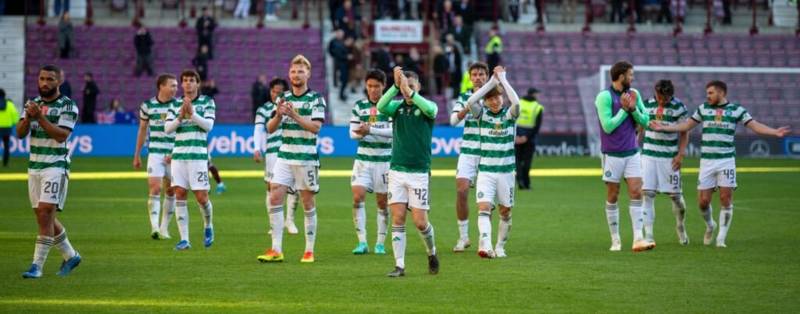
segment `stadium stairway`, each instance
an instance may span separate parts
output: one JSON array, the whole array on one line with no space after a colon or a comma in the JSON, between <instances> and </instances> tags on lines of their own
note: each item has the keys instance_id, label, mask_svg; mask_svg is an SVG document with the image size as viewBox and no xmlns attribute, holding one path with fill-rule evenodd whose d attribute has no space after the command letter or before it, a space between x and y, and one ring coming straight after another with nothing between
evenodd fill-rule
<instances>
[{"instance_id":1,"label":"stadium stairway","mask_svg":"<svg viewBox=\"0 0 800 314\"><path fill-rule=\"evenodd\" d=\"M21 108L23 101L24 80L23 73L25 59L25 31L24 18L13 16L3 16L0 20L0 27L3 31L0 34L0 86L6 91L6 97L10 99Z\"/></svg>"}]
</instances>

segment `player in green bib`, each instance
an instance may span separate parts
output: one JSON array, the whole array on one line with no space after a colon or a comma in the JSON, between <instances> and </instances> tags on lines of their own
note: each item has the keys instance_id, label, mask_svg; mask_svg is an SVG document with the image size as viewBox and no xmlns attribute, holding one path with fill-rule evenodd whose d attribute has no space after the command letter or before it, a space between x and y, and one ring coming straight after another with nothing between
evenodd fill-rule
<instances>
[{"instance_id":1,"label":"player in green bib","mask_svg":"<svg viewBox=\"0 0 800 314\"><path fill-rule=\"evenodd\" d=\"M175 201L174 190L171 186L170 160L175 138L173 134L166 134L164 127L169 110L181 105L175 98L177 90L177 78L171 74L161 74L156 81L157 95L141 104L139 112L140 120L133 160L133 167L137 170L141 168L141 151L145 141L148 140L147 168L149 197L147 202L151 231L151 239L170 239L168 228L175 211ZM162 183L164 187L165 199L162 212L161 201ZM159 214L161 214L161 221L159 224Z\"/></svg>"},{"instance_id":2,"label":"player in green bib","mask_svg":"<svg viewBox=\"0 0 800 314\"><path fill-rule=\"evenodd\" d=\"M389 203L392 213L392 244L395 261L395 269L387 275L391 278L404 276L404 258L406 243L406 234L405 229L407 208L411 210L414 223L424 241L428 256L429 274L438 274L439 267L434 238L434 230L428 219L429 203L429 184L432 132L435 119L438 110L437 105L418 94L420 87L418 74L408 71L404 73L400 67L395 67L393 72L395 84L382 96L377 106L379 111L393 120L392 154L388 182L388 193ZM400 92L403 96L403 100L392 100Z\"/></svg>"},{"instance_id":3,"label":"player in green bib","mask_svg":"<svg viewBox=\"0 0 800 314\"><path fill-rule=\"evenodd\" d=\"M353 195L353 220L358 240L358 244L352 252L359 255L368 253L366 223L365 196L367 192L375 193L377 205L377 238L375 246L375 254L386 254L384 244L388 226L387 191L389 166L392 154L392 123L391 118L377 110L377 103L380 99L386 83L386 74L380 70L374 69L368 72L365 79L365 83L367 98L356 102L352 110L350 122L350 137L358 142L358 148L352 171L351 188Z\"/></svg>"},{"instance_id":4,"label":"player in green bib","mask_svg":"<svg viewBox=\"0 0 800 314\"><path fill-rule=\"evenodd\" d=\"M76 123L78 116L78 107L75 102L60 93L59 87L63 82L62 71L55 65L46 65L39 69L38 80L39 96L25 104L25 112L16 127L17 136L22 139L30 134L30 159L28 169L28 180L29 198L38 223L38 232L32 264L28 271L22 273L23 278L41 278L44 264L51 247L55 246L62 253L63 261L58 275L67 276L81 261L81 256L75 251L67 237L65 228L56 217L57 211L63 211L66 198L70 163L67 141Z\"/></svg>"},{"instance_id":5,"label":"player in green bib","mask_svg":"<svg viewBox=\"0 0 800 314\"><path fill-rule=\"evenodd\" d=\"M698 181L698 200L700 211L706 223L706 231L704 237L704 245L710 245L713 241L713 233L717 226L712 217L711 199L715 190L719 190L720 203L722 207L719 218L720 226L716 241L716 247L726 247L726 238L732 220L733 206L732 202L733 192L736 188L735 151L735 135L737 124L741 122L756 134L781 138L790 133L790 127L772 128L756 121L752 117L743 106L730 102L726 99L727 91L727 85L721 81L711 81L706 85L707 101L699 106L690 119L676 125L666 125L656 122L651 122L650 127L654 131L675 132L684 132L690 130L698 125L702 125L702 134L700 171Z\"/></svg>"}]
</instances>

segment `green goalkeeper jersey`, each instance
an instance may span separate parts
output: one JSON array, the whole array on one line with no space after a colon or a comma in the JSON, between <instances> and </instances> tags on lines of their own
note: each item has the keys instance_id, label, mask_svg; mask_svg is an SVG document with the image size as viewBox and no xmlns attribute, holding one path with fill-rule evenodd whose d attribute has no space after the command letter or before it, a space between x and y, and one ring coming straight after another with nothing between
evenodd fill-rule
<instances>
[{"instance_id":1,"label":"green goalkeeper jersey","mask_svg":"<svg viewBox=\"0 0 800 314\"><path fill-rule=\"evenodd\" d=\"M396 171L418 173L425 173L430 172L432 130L438 109L436 104L414 92L411 105L404 100L393 100L392 98L397 95L399 90L396 86L392 86L381 98L377 105L380 112L393 119L393 132L392 155L390 163L390 169Z\"/></svg>"}]
</instances>

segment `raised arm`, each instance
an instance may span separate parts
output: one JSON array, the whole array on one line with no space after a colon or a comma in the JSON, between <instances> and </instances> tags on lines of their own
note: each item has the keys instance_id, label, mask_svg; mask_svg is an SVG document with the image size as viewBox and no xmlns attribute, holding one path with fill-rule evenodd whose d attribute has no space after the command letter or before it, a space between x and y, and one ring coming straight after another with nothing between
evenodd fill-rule
<instances>
[{"instance_id":1,"label":"raised arm","mask_svg":"<svg viewBox=\"0 0 800 314\"><path fill-rule=\"evenodd\" d=\"M642 98L641 94L636 90L636 104L635 109L630 112L636 122L643 127L647 127L650 121L649 116L646 111Z\"/></svg>"},{"instance_id":2,"label":"raised arm","mask_svg":"<svg viewBox=\"0 0 800 314\"><path fill-rule=\"evenodd\" d=\"M628 116L627 112L623 110L619 110L616 115L612 115L612 101L610 92L602 92L596 97L595 104L597 111L599 120L602 128L605 133L608 134L612 133Z\"/></svg>"},{"instance_id":3,"label":"raised arm","mask_svg":"<svg viewBox=\"0 0 800 314\"><path fill-rule=\"evenodd\" d=\"M433 102L428 100L415 91L411 97L413 102L427 117L431 119L435 119L438 111L438 106Z\"/></svg>"},{"instance_id":4,"label":"raised arm","mask_svg":"<svg viewBox=\"0 0 800 314\"><path fill-rule=\"evenodd\" d=\"M25 105L22 116L16 126L16 136L21 139L25 137L29 134L30 130L30 120L28 106L36 105L32 102L25 103Z\"/></svg>"},{"instance_id":5,"label":"raised arm","mask_svg":"<svg viewBox=\"0 0 800 314\"><path fill-rule=\"evenodd\" d=\"M170 134L175 133L175 132L179 126L181 121L180 120L181 118L178 113L176 113L174 109L170 109L168 112L168 116L164 126L165 128L165 133Z\"/></svg>"},{"instance_id":6,"label":"raised arm","mask_svg":"<svg viewBox=\"0 0 800 314\"><path fill-rule=\"evenodd\" d=\"M394 116L396 111L403 102L396 102L391 100L398 94L399 90L396 85L392 85L383 95L380 99L377 105L377 110L385 115L390 116Z\"/></svg>"},{"instance_id":7,"label":"raised arm","mask_svg":"<svg viewBox=\"0 0 800 314\"><path fill-rule=\"evenodd\" d=\"M495 76L493 76L477 91L469 97L465 105L465 109L477 116L481 113L482 107L480 100L484 98L486 94L497 86L499 82Z\"/></svg>"},{"instance_id":8,"label":"raised arm","mask_svg":"<svg viewBox=\"0 0 800 314\"><path fill-rule=\"evenodd\" d=\"M520 100L517 94L506 78L506 73L504 68L502 71L498 72L498 77L500 84L502 84L504 90L510 101L510 106L508 112L513 118L518 118L520 110L519 109Z\"/></svg>"}]
</instances>

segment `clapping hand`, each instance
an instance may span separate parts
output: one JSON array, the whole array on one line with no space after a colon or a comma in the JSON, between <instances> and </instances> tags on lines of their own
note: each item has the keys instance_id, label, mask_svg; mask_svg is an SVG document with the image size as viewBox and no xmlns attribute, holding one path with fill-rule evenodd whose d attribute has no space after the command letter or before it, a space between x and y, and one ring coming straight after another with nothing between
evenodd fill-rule
<instances>
[{"instance_id":1,"label":"clapping hand","mask_svg":"<svg viewBox=\"0 0 800 314\"><path fill-rule=\"evenodd\" d=\"M29 119L38 119L41 114L41 109L37 103L32 101L28 101L25 107L25 111L26 115Z\"/></svg>"},{"instance_id":2,"label":"clapping hand","mask_svg":"<svg viewBox=\"0 0 800 314\"><path fill-rule=\"evenodd\" d=\"M370 125L362 122L358 128L354 132L362 137L368 135L370 132Z\"/></svg>"}]
</instances>

